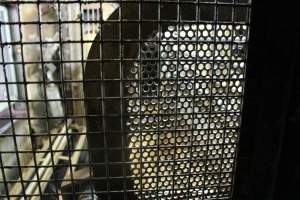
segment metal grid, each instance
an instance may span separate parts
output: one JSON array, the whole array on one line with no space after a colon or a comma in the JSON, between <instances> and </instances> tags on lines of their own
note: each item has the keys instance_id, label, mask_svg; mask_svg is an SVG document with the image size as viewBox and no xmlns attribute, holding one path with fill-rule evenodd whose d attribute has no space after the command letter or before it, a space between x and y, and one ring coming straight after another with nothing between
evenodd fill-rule
<instances>
[{"instance_id":1,"label":"metal grid","mask_svg":"<svg viewBox=\"0 0 300 200\"><path fill-rule=\"evenodd\" d=\"M9 18L0 22L1 60L0 67L3 72L0 85L5 92L0 102L4 109L0 112L1 129L0 138L0 199L188 199L231 199L234 186L234 175L240 128L247 56L251 0L128 0L120 1L8 0L1 5L8 9ZM11 29L12 40L4 39L3 30ZM14 53L13 61L6 58L7 49L12 49ZM13 86L18 88L18 95L10 95ZM8 72L14 71L16 79L11 80Z\"/></svg>"}]
</instances>

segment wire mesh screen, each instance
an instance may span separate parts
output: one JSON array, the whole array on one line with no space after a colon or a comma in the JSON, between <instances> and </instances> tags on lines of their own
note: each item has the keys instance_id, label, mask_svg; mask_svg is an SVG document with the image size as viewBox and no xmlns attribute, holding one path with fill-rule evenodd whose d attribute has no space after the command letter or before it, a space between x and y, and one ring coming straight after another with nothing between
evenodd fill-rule
<instances>
[{"instance_id":1,"label":"wire mesh screen","mask_svg":"<svg viewBox=\"0 0 300 200\"><path fill-rule=\"evenodd\" d=\"M0 3L0 71L0 199L146 199L228 199L232 199L232 195L240 129L246 67L251 0L129 0L120 1L64 0L7 0Z\"/></svg>"}]
</instances>

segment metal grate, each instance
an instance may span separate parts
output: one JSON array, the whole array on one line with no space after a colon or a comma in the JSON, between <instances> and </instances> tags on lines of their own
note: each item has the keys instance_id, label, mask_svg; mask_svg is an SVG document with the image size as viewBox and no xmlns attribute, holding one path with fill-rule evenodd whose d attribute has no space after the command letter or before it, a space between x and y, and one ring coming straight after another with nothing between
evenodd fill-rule
<instances>
[{"instance_id":1,"label":"metal grate","mask_svg":"<svg viewBox=\"0 0 300 200\"><path fill-rule=\"evenodd\" d=\"M163 0L87 1L47 0L43 1L27 0L6 0L1 7L7 10L10 19L0 20L0 30L10 30L12 39L6 40L1 33L1 53L9 48L14 54L13 59L2 53L0 67L0 88L5 88L6 97L1 97L0 128L0 199L146 199L204 199L232 199L244 91L251 1L247 0ZM9 80L11 70L16 74L15 80ZM11 88L17 88L17 92L11 93Z\"/></svg>"}]
</instances>

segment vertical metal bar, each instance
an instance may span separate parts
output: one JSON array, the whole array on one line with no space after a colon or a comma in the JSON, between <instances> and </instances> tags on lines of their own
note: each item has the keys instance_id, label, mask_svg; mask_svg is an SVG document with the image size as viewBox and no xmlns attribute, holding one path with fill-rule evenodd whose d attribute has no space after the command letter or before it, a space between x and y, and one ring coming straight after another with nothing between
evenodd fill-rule
<instances>
[{"instance_id":1,"label":"vertical metal bar","mask_svg":"<svg viewBox=\"0 0 300 200\"><path fill-rule=\"evenodd\" d=\"M80 60L82 75L82 84L83 84L88 81L85 78L85 64L84 60L83 43L83 34L82 21L83 23L82 16L82 6L81 2L79 2L80 18L79 17L80 25L80 34L81 56L81 62ZM88 159L89 177L90 177L88 181L90 185L94 186L93 175L92 167L93 168L94 166L92 165L96 165L95 161L92 161L92 151L90 147L89 146L87 150L88 152ZM83 95L84 106L84 110L85 116L86 114L84 125L85 123L87 127L88 121L87 123L86 117L88 117L87 110L87 101L85 93L85 88L83 89L84 97ZM101 31L102 23L102 0L99 3L99 10L98 8L99 14L99 18L100 26L99 30L100 36L102 35ZM95 194L97 194L97 191L94 191L92 188L92 200L94 200ZM84 134L89 134L86 128L86 133ZM87 58L86 62L90 61ZM94 133L89 133L92 134L96 134Z\"/></svg>"},{"instance_id":2,"label":"vertical metal bar","mask_svg":"<svg viewBox=\"0 0 300 200\"><path fill-rule=\"evenodd\" d=\"M194 132L195 130L198 131L194 123L195 114L196 94L196 87L197 75L196 75L198 63L198 55L199 33L200 15L199 17L200 5L198 0L196 6L195 12L196 10L196 33L195 52L196 56L195 61L195 66L193 82L193 94L192 117L191 135L189 141L190 143L189 148L190 156L188 159L189 164L188 183L188 191L187 198L190 199L191 197L191 190L195 190L194 189L192 186L191 180L192 172L191 174L192 166L192 154L193 142Z\"/></svg>"},{"instance_id":3,"label":"vertical metal bar","mask_svg":"<svg viewBox=\"0 0 300 200\"><path fill-rule=\"evenodd\" d=\"M174 188L175 182L175 175L176 155L176 151L177 145L176 143L177 139L178 119L178 115L182 115L180 114L178 114L178 100L179 100L178 96L178 92L179 84L178 85L179 79L179 74L180 54L180 45L182 41L180 39L181 25L182 27L181 20L181 15L180 17L181 11L180 7L182 2L181 0L177 0L176 3L177 10L176 14L177 14L176 24L177 30L175 28L175 31L177 31L177 41L176 41L178 48L177 47L176 58L176 85L176 90L175 97L174 97L176 102L175 105L175 115L174 140L175 141L173 146L171 147L174 148L173 162L172 173L172 186L171 195L174 200L175 186Z\"/></svg>"},{"instance_id":4,"label":"vertical metal bar","mask_svg":"<svg viewBox=\"0 0 300 200\"><path fill-rule=\"evenodd\" d=\"M142 94L142 89L143 91L142 84L142 55L141 57L142 51L141 52L142 45L143 43L141 42L142 36L141 38L142 32L142 17L141 12L142 2L140 2L138 3L139 7L138 12L139 28L139 32L138 36L139 42L139 49L137 55L139 55L139 68L138 72L139 72L138 78L139 96L138 103L139 101L139 117L138 115L139 123L139 129L138 127L139 139L139 140L141 144L142 138L142 133L141 128L142 130L142 125L141 118L142 118L141 114ZM139 197L143 200L143 188L142 181L143 183L142 176L143 178L142 172L143 164L142 160L142 156L143 152L141 147L142 145L140 144L140 146L138 150L140 154L139 163L140 167L140 171L139 184L140 184Z\"/></svg>"},{"instance_id":5,"label":"vertical metal bar","mask_svg":"<svg viewBox=\"0 0 300 200\"><path fill-rule=\"evenodd\" d=\"M70 140L72 140L72 139L69 133L68 119L67 114L66 101L65 94L66 96L65 79L64 81L65 73L65 67L62 61L64 60L64 56L62 52L62 29L61 10L61 1L59 1L57 2L58 8L58 24L59 28L58 32L59 38L59 45L60 49L59 53L60 55L59 64L61 67L61 72L60 76L62 89L63 93L62 97L63 101L63 105L64 117L63 115L64 120L64 124L66 128L66 132L65 135L67 139L67 155L69 160L69 164L70 174L72 185L71 183L72 189L72 198L75 199L76 197L76 193L74 187L74 175L73 177L71 154Z\"/></svg>"},{"instance_id":6,"label":"vertical metal bar","mask_svg":"<svg viewBox=\"0 0 300 200\"><path fill-rule=\"evenodd\" d=\"M161 95L160 89L161 83L160 77L161 69L161 46L162 44L161 39L163 32L162 33L161 22L161 0L159 0L158 3L157 7L158 11L157 28L158 26L158 58L157 63L158 71L158 75L157 80L158 78L157 101L157 134L157 145L156 149L157 153L156 170L156 178L155 176L156 182L156 199L159 199L159 172L160 166L159 168L160 162L159 158L160 146L159 138L160 132L160 104L159 100Z\"/></svg>"},{"instance_id":7,"label":"vertical metal bar","mask_svg":"<svg viewBox=\"0 0 300 200\"><path fill-rule=\"evenodd\" d=\"M104 52L103 45L103 31L102 26L103 28L103 23L102 18L100 26L101 26L100 31L100 42L101 40L100 48L100 52L101 72L100 76L101 94L101 107L102 113L100 113L104 116L101 116L102 120L102 132L104 140L104 148L105 168L106 180L105 178L107 189L106 193L107 191L108 200L112 199L111 198L110 191L110 184L109 179L110 181L109 172L109 167L108 154L107 135L106 125L104 117L106 115L104 102L105 98L104 87L105 81L103 80L104 78L104 69L103 50ZM102 9L101 16L103 17L103 10L103 6L101 3L101 7Z\"/></svg>"},{"instance_id":8,"label":"vertical metal bar","mask_svg":"<svg viewBox=\"0 0 300 200\"><path fill-rule=\"evenodd\" d=\"M4 164L2 158L2 153L0 150L0 163L1 171L3 182L4 187L6 195L8 198L8 200L10 200L10 196L8 186L8 182L7 182L5 173Z\"/></svg>"},{"instance_id":9,"label":"vertical metal bar","mask_svg":"<svg viewBox=\"0 0 300 200\"><path fill-rule=\"evenodd\" d=\"M120 2L119 14L121 22L120 21L119 28L119 36L120 40L119 47L119 56L120 60L119 65L119 75L120 83L119 81L120 91L120 114L121 134L121 151L122 163L123 187L123 200L127 200L126 192L127 188L126 171L126 166L125 164L126 160L125 155L126 157L126 150L125 145L126 145L124 137L126 138L124 130L124 117L123 113L124 109L124 91L123 72L124 63L123 58L124 58L123 45L124 45L123 38L123 12L122 13L123 7L123 2Z\"/></svg>"},{"instance_id":10,"label":"vertical metal bar","mask_svg":"<svg viewBox=\"0 0 300 200\"><path fill-rule=\"evenodd\" d=\"M214 6L214 17L213 21L216 22L212 24L214 33L213 37L213 42L214 46L212 51L213 51L212 67L211 65L212 69L215 62L216 62L215 55L217 43L216 38L216 27L217 23L219 23L218 19L218 15L219 9L218 4L217 2ZM210 82L210 92L209 97L210 101L208 117L208 127L206 130L208 134L208 140L211 133L211 126L212 110L212 106L211 104L213 97L212 91L214 80L212 75L209 80ZM205 195L206 185L207 171L208 171L207 166L208 161L209 159L208 154L209 146L209 142L207 142L206 147L205 157L204 164L204 169L205 169L203 173L204 180L203 184L202 197L204 200L206 197ZM209 189L208 187L207 189Z\"/></svg>"}]
</instances>

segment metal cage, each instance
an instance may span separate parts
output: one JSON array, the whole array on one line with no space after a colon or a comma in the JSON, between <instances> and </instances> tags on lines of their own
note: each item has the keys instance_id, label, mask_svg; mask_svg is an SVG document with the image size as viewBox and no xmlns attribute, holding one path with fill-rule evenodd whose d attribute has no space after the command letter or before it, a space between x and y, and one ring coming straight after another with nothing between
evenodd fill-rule
<instances>
[{"instance_id":1,"label":"metal cage","mask_svg":"<svg viewBox=\"0 0 300 200\"><path fill-rule=\"evenodd\" d=\"M232 199L242 114L247 58L251 0L135 0L87 1L47 0L42 1L18 0L6 0L0 8L1 50L0 94L0 167L0 198L7 199L131 199L178 199L182 200L199 199Z\"/></svg>"}]
</instances>

